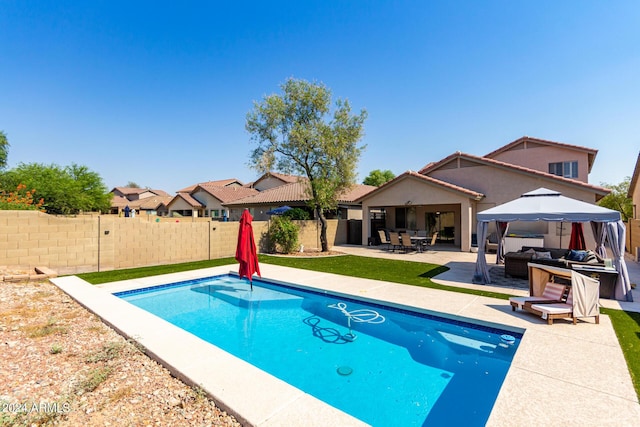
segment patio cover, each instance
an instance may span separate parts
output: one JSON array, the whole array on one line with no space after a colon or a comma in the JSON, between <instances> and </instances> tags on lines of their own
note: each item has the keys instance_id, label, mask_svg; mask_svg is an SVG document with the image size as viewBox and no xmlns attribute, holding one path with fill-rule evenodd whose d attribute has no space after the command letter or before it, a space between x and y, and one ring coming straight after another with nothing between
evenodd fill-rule
<instances>
[{"instance_id":1,"label":"patio cover","mask_svg":"<svg viewBox=\"0 0 640 427\"><path fill-rule=\"evenodd\" d=\"M626 228L618 211L609 209L563 196L558 192L544 188L539 189L523 194L519 198L495 207L488 209L477 214L477 234L479 242L485 242L489 222L493 221L505 223L516 221L587 222L591 222L596 240L596 252L602 255L605 237L608 241L612 252L613 265L619 273L615 289L615 299L625 301L633 301L628 273L624 257L624 249ZM475 271L473 279L475 283L487 284L492 282L486 261L484 245L479 245ZM499 241L498 254L502 248L502 241Z\"/></svg>"}]
</instances>

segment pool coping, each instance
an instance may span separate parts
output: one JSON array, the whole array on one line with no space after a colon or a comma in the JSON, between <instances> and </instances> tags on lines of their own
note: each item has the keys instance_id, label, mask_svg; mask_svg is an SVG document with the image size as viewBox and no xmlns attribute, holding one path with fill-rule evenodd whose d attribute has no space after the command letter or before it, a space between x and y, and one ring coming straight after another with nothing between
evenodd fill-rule
<instances>
[{"instance_id":1,"label":"pool coping","mask_svg":"<svg viewBox=\"0 0 640 427\"><path fill-rule=\"evenodd\" d=\"M383 301L399 307L410 306L422 311L466 318L478 323L515 331L526 330L490 416L487 425L523 424L554 424L565 422L568 415L573 423L584 425L634 425L640 417L640 406L623 356L608 316L602 315L600 326L587 321L572 326L571 322L557 321L552 327L529 313L512 312L508 301L386 282L262 264L262 276L269 280L374 301ZM302 419L307 426L339 425L344 426L362 426L366 424L175 326L112 295L115 292L204 277L237 272L237 265L217 267L93 286L75 276L56 278L50 280L77 301L123 335L140 343L149 355L164 365L177 377L189 384L199 386L208 392L222 409L233 415L244 425L263 426L299 425Z\"/></svg>"}]
</instances>

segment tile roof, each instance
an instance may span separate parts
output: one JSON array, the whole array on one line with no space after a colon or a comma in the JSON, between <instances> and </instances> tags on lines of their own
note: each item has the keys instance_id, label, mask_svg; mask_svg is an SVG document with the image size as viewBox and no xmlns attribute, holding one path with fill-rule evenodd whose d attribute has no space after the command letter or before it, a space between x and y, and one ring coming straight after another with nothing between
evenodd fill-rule
<instances>
[{"instance_id":1,"label":"tile roof","mask_svg":"<svg viewBox=\"0 0 640 427\"><path fill-rule=\"evenodd\" d=\"M245 186L242 182L234 178L229 179L217 180L204 182L191 185L182 189L178 190L178 193L189 193L193 191L196 187L204 185L211 186L224 187L237 182L241 186Z\"/></svg>"},{"instance_id":2,"label":"tile roof","mask_svg":"<svg viewBox=\"0 0 640 427\"><path fill-rule=\"evenodd\" d=\"M461 193L471 198L478 200L482 199L485 195L482 193L444 181L413 171L409 170L378 187L374 187L374 190L363 195L358 199L355 200L359 202L381 191L386 191L386 187L394 184L409 177L413 177L422 181L436 185L444 188L450 190Z\"/></svg>"},{"instance_id":3,"label":"tile roof","mask_svg":"<svg viewBox=\"0 0 640 427\"><path fill-rule=\"evenodd\" d=\"M162 205L166 206L173 200L172 196L166 195L168 196L160 196L148 197L141 199L137 201L140 209L147 210L155 210Z\"/></svg>"},{"instance_id":4,"label":"tile roof","mask_svg":"<svg viewBox=\"0 0 640 427\"><path fill-rule=\"evenodd\" d=\"M255 195L260 192L252 188L242 187L232 187L213 185L210 183L198 184L194 190L200 188L219 200L223 203L232 202L239 199Z\"/></svg>"},{"instance_id":5,"label":"tile roof","mask_svg":"<svg viewBox=\"0 0 640 427\"><path fill-rule=\"evenodd\" d=\"M581 187L593 191L598 194L604 196L610 193L610 190L606 188L559 176L533 169L496 160L486 157L482 157L460 152L456 152L437 162L431 163L417 172L421 174L427 175L452 161L459 158L482 164L534 175L566 184Z\"/></svg>"},{"instance_id":6,"label":"tile roof","mask_svg":"<svg viewBox=\"0 0 640 427\"><path fill-rule=\"evenodd\" d=\"M144 192L149 191L148 190L144 188L130 187L113 187L115 188L111 190L112 192L116 190L125 195L132 194L140 194Z\"/></svg>"},{"instance_id":7,"label":"tile roof","mask_svg":"<svg viewBox=\"0 0 640 427\"><path fill-rule=\"evenodd\" d=\"M123 208L129 204L130 203L131 203L129 200L122 196L118 196L114 195L111 201L111 207L116 207Z\"/></svg>"},{"instance_id":8,"label":"tile roof","mask_svg":"<svg viewBox=\"0 0 640 427\"><path fill-rule=\"evenodd\" d=\"M276 172L267 172L260 177L252 183L252 187L256 187L254 186L261 181L270 177L273 177L280 180L284 183L294 183L302 179L307 179L301 176L284 174Z\"/></svg>"},{"instance_id":9,"label":"tile roof","mask_svg":"<svg viewBox=\"0 0 640 427\"><path fill-rule=\"evenodd\" d=\"M123 187L114 187L110 192L118 191L122 194L126 195L137 194L141 194L147 192L149 192L159 196L169 196L169 194L162 190L153 189L145 188Z\"/></svg>"},{"instance_id":10,"label":"tile roof","mask_svg":"<svg viewBox=\"0 0 640 427\"><path fill-rule=\"evenodd\" d=\"M258 193L252 196L236 200L230 203L225 203L228 205L248 205L305 202L308 200L306 189L308 185L308 181L304 178L303 180L281 185ZM377 187L360 184L356 184L350 189L344 192L338 198L338 202L351 203L365 194L376 189Z\"/></svg>"},{"instance_id":11,"label":"tile roof","mask_svg":"<svg viewBox=\"0 0 640 427\"><path fill-rule=\"evenodd\" d=\"M170 203L173 203L173 201L178 199L179 198L183 199L186 203L195 208L200 208L204 207L201 203L191 196L189 193L179 192L172 200Z\"/></svg>"},{"instance_id":12,"label":"tile roof","mask_svg":"<svg viewBox=\"0 0 640 427\"><path fill-rule=\"evenodd\" d=\"M487 158L492 158L498 154L506 151L526 141L532 142L543 145L552 145L574 150L582 151L588 153L588 157L589 161L588 170L591 171L596 156L598 152L598 150L586 147L547 140L526 136L520 138L499 148L484 156Z\"/></svg>"}]
</instances>

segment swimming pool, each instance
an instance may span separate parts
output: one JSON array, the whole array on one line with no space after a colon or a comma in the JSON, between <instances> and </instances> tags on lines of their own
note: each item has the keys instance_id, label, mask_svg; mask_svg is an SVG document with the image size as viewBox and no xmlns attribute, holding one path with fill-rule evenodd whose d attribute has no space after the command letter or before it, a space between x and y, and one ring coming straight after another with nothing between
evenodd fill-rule
<instances>
[{"instance_id":1,"label":"swimming pool","mask_svg":"<svg viewBox=\"0 0 640 427\"><path fill-rule=\"evenodd\" d=\"M521 334L474 324L318 292L304 291L295 287L254 280L254 291L249 291L249 283L229 274L114 294L198 336L336 407L372 425L442 425L447 424L484 425L521 339ZM502 340L504 334L514 336L514 342Z\"/></svg>"}]
</instances>

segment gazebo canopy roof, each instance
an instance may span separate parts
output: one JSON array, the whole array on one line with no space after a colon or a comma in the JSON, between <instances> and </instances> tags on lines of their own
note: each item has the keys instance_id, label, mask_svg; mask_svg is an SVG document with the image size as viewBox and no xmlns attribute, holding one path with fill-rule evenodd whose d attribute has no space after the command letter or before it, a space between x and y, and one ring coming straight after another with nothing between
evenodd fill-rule
<instances>
[{"instance_id":1,"label":"gazebo canopy roof","mask_svg":"<svg viewBox=\"0 0 640 427\"><path fill-rule=\"evenodd\" d=\"M621 219L620 212L578 200L563 196L558 192L544 188L539 189L523 194L519 198L503 204L478 213L477 220L481 222L499 221L503 222L522 221L545 221L568 222L587 222L591 221L602 222L615 222Z\"/></svg>"}]
</instances>

